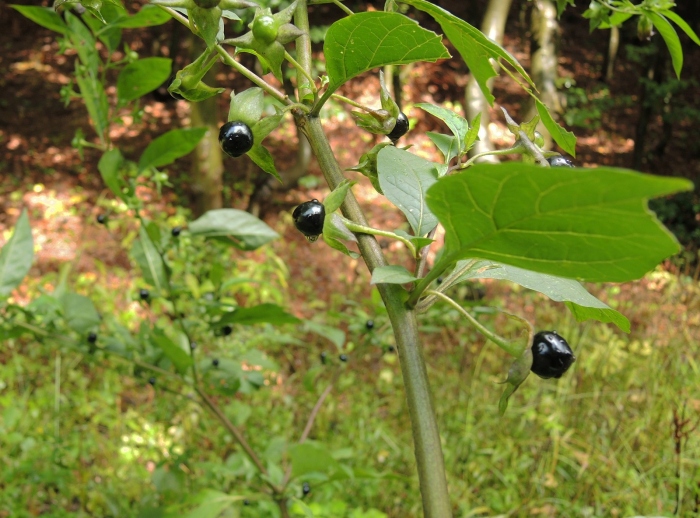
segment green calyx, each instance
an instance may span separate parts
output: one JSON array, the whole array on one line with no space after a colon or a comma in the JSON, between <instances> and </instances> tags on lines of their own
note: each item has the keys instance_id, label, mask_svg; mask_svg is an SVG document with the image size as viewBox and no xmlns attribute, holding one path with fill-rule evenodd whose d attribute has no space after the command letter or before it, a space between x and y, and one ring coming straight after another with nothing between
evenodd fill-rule
<instances>
[{"instance_id":1,"label":"green calyx","mask_svg":"<svg viewBox=\"0 0 700 518\"><path fill-rule=\"evenodd\" d=\"M172 94L177 94L183 98L193 102L198 102L221 93L225 89L210 87L201 81L205 75L218 59L218 55L212 55L211 59L207 60L211 54L211 51L206 51L194 61L194 62L177 72L176 77L167 89Z\"/></svg>"}]
</instances>

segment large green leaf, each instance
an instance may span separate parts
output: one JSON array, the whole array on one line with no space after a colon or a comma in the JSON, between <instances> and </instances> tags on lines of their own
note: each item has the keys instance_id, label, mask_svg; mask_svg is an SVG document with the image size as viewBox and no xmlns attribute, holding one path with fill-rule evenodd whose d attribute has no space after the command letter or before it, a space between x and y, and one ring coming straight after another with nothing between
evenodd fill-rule
<instances>
[{"instance_id":1,"label":"large green leaf","mask_svg":"<svg viewBox=\"0 0 700 518\"><path fill-rule=\"evenodd\" d=\"M488 38L479 30L445 10L426 0L400 0L401 2L412 6L429 14L440 24L447 37L464 59L480 87L489 104L493 104L494 98L487 85L488 79L497 75L489 60L492 59L497 60L502 59L512 67L529 83L532 88L537 89L527 73L514 57L499 45Z\"/></svg>"},{"instance_id":2,"label":"large green leaf","mask_svg":"<svg viewBox=\"0 0 700 518\"><path fill-rule=\"evenodd\" d=\"M31 229L27 213L25 208L22 212L16 224L12 235L0 251L0 299L6 299L14 289L18 286L30 270L34 255Z\"/></svg>"},{"instance_id":3,"label":"large green leaf","mask_svg":"<svg viewBox=\"0 0 700 518\"><path fill-rule=\"evenodd\" d=\"M421 61L434 62L439 59L445 59L450 57L449 53L441 42L441 37L432 32L422 28L414 21L407 17L398 13L376 12L364 12L345 17L331 25L328 30L324 44L324 53L326 60L326 69L330 82L328 91L333 91L350 79L368 70L390 64L405 64Z\"/></svg>"},{"instance_id":4,"label":"large green leaf","mask_svg":"<svg viewBox=\"0 0 700 518\"><path fill-rule=\"evenodd\" d=\"M132 101L156 89L169 78L171 71L171 66L172 60L165 58L152 57L137 60L124 67L117 78L117 94L120 100L125 101Z\"/></svg>"},{"instance_id":5,"label":"large green leaf","mask_svg":"<svg viewBox=\"0 0 700 518\"><path fill-rule=\"evenodd\" d=\"M377 167L381 189L387 198L404 213L416 236L422 236L426 234L437 225L437 219L425 203L426 192L437 180L436 164L404 150L388 145L379 152L377 160Z\"/></svg>"},{"instance_id":6,"label":"large green leaf","mask_svg":"<svg viewBox=\"0 0 700 518\"><path fill-rule=\"evenodd\" d=\"M231 239L231 244L245 250L253 250L280 236L261 220L244 211L233 209L215 209L207 212L189 225L189 229L192 234L207 237L227 237Z\"/></svg>"},{"instance_id":7,"label":"large green leaf","mask_svg":"<svg viewBox=\"0 0 700 518\"><path fill-rule=\"evenodd\" d=\"M445 252L441 260L441 267L464 258L484 258L539 272L591 281L627 281L639 278L664 259L680 250L678 243L647 208L646 201L651 198L691 189L693 184L683 179L658 177L618 168L574 169L545 168L518 162L497 165L479 164L459 174L442 178L428 191L427 204L446 229Z\"/></svg>"},{"instance_id":8,"label":"large green leaf","mask_svg":"<svg viewBox=\"0 0 700 518\"><path fill-rule=\"evenodd\" d=\"M161 167L169 164L179 158L188 154L195 149L198 143L207 132L207 128L188 128L184 129L177 129L171 130L160 136L151 142L144 151L139 160L139 170L143 170L149 167Z\"/></svg>"},{"instance_id":9,"label":"large green leaf","mask_svg":"<svg viewBox=\"0 0 700 518\"><path fill-rule=\"evenodd\" d=\"M683 64L683 49L679 38L675 30L669 21L664 17L651 11L645 10L645 14L652 22L654 26L659 32L666 44L671 55L673 67L676 75L680 80L681 72Z\"/></svg>"},{"instance_id":10,"label":"large green leaf","mask_svg":"<svg viewBox=\"0 0 700 518\"><path fill-rule=\"evenodd\" d=\"M163 292L167 291L168 284L165 266L161 257L151 239L142 225L139 230L139 238L134 241L131 252L134 259L141 269L143 277L148 283L157 288L158 291Z\"/></svg>"},{"instance_id":11,"label":"large green leaf","mask_svg":"<svg viewBox=\"0 0 700 518\"><path fill-rule=\"evenodd\" d=\"M223 315L217 325L232 324L250 325L261 323L268 323L276 325L301 323L299 319L284 311L281 307L274 304L266 303L251 307L240 307L233 311Z\"/></svg>"},{"instance_id":12,"label":"large green leaf","mask_svg":"<svg viewBox=\"0 0 700 518\"><path fill-rule=\"evenodd\" d=\"M83 334L100 324L100 317L93 303L88 297L76 293L68 292L61 297L61 301L63 306L63 315L67 325L72 329L78 333Z\"/></svg>"},{"instance_id":13,"label":"large green leaf","mask_svg":"<svg viewBox=\"0 0 700 518\"><path fill-rule=\"evenodd\" d=\"M25 17L42 26L65 35L69 34L69 30L63 20L53 9L46 7L19 5L9 5L19 12Z\"/></svg>"},{"instance_id":14,"label":"large green leaf","mask_svg":"<svg viewBox=\"0 0 700 518\"><path fill-rule=\"evenodd\" d=\"M470 279L483 279L487 278L511 281L529 289L537 291L546 295L553 300L566 303L578 321L593 319L603 322L616 324L621 330L630 333L630 322L625 316L610 307L592 295L578 282L574 280L531 271L508 265L501 264L490 261L479 261L470 268L457 282ZM456 266L458 270L463 262L459 261Z\"/></svg>"}]
</instances>

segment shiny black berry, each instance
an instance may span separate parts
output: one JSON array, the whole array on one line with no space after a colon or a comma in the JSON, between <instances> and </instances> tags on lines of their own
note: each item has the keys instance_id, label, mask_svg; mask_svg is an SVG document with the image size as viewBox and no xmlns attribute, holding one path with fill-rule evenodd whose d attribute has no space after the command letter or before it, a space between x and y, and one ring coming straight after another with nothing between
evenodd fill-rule
<instances>
[{"instance_id":1,"label":"shiny black berry","mask_svg":"<svg viewBox=\"0 0 700 518\"><path fill-rule=\"evenodd\" d=\"M212 364L214 367L218 367L219 363L219 360L218 359L214 359L212 360Z\"/></svg>"},{"instance_id":2,"label":"shiny black berry","mask_svg":"<svg viewBox=\"0 0 700 518\"><path fill-rule=\"evenodd\" d=\"M575 167L571 161L564 157L560 155L549 157L547 159L551 167L571 167L571 168Z\"/></svg>"},{"instance_id":3,"label":"shiny black berry","mask_svg":"<svg viewBox=\"0 0 700 518\"><path fill-rule=\"evenodd\" d=\"M406 116L403 112L400 112L397 118L396 123L394 127L391 132L387 135L389 139L393 141L397 141L401 137L407 133L409 128L409 122Z\"/></svg>"},{"instance_id":4,"label":"shiny black berry","mask_svg":"<svg viewBox=\"0 0 700 518\"><path fill-rule=\"evenodd\" d=\"M302 485L302 489L303 495L307 495L310 493L311 489L309 483L305 482Z\"/></svg>"},{"instance_id":5,"label":"shiny black berry","mask_svg":"<svg viewBox=\"0 0 700 518\"><path fill-rule=\"evenodd\" d=\"M140 289L139 294L140 299L142 300L146 300L148 299L150 295L149 290L145 289Z\"/></svg>"},{"instance_id":6,"label":"shiny black berry","mask_svg":"<svg viewBox=\"0 0 700 518\"><path fill-rule=\"evenodd\" d=\"M107 222L107 216L104 214L99 214L96 218L97 222L100 224L105 225Z\"/></svg>"},{"instance_id":7,"label":"shiny black berry","mask_svg":"<svg viewBox=\"0 0 700 518\"><path fill-rule=\"evenodd\" d=\"M532 347L533 363L531 368L532 372L544 379L553 378L560 378L569 368L576 359L570 347L564 338L560 336L554 331L543 331L537 333L534 337Z\"/></svg>"},{"instance_id":8,"label":"shiny black berry","mask_svg":"<svg viewBox=\"0 0 700 518\"><path fill-rule=\"evenodd\" d=\"M315 241L322 232L325 216L325 208L323 204L316 199L305 202L296 207L292 214L295 226L309 241Z\"/></svg>"},{"instance_id":9,"label":"shiny black berry","mask_svg":"<svg viewBox=\"0 0 700 518\"><path fill-rule=\"evenodd\" d=\"M253 135L250 128L244 123L239 121L231 121L223 125L220 130L219 137L219 142L223 151L230 156L236 158L246 153L252 148L254 141Z\"/></svg>"},{"instance_id":10,"label":"shiny black berry","mask_svg":"<svg viewBox=\"0 0 700 518\"><path fill-rule=\"evenodd\" d=\"M172 227L171 234L173 237L177 237L181 234L182 228L178 226L177 226L173 228Z\"/></svg>"},{"instance_id":11,"label":"shiny black berry","mask_svg":"<svg viewBox=\"0 0 700 518\"><path fill-rule=\"evenodd\" d=\"M327 354L325 351L320 354L320 359L323 365L324 364L325 366L327 359Z\"/></svg>"},{"instance_id":12,"label":"shiny black berry","mask_svg":"<svg viewBox=\"0 0 700 518\"><path fill-rule=\"evenodd\" d=\"M191 342L190 344L190 348L191 350L195 350L197 346L196 342Z\"/></svg>"},{"instance_id":13,"label":"shiny black berry","mask_svg":"<svg viewBox=\"0 0 700 518\"><path fill-rule=\"evenodd\" d=\"M156 384L156 379L155 377L151 377L148 379L148 383L153 386Z\"/></svg>"},{"instance_id":14,"label":"shiny black berry","mask_svg":"<svg viewBox=\"0 0 700 518\"><path fill-rule=\"evenodd\" d=\"M348 358L347 355L343 354L340 354L339 357L340 361L345 362L347 362Z\"/></svg>"},{"instance_id":15,"label":"shiny black berry","mask_svg":"<svg viewBox=\"0 0 700 518\"><path fill-rule=\"evenodd\" d=\"M225 336L227 336L231 334L232 332L232 327L229 325L224 325L222 328L222 334Z\"/></svg>"},{"instance_id":16,"label":"shiny black berry","mask_svg":"<svg viewBox=\"0 0 700 518\"><path fill-rule=\"evenodd\" d=\"M92 344L96 343L97 337L96 333L92 332L89 332L87 336L87 341Z\"/></svg>"},{"instance_id":17,"label":"shiny black berry","mask_svg":"<svg viewBox=\"0 0 700 518\"><path fill-rule=\"evenodd\" d=\"M243 501L243 505L245 506L249 506L250 505L250 501L248 499L244 499Z\"/></svg>"},{"instance_id":18,"label":"shiny black berry","mask_svg":"<svg viewBox=\"0 0 700 518\"><path fill-rule=\"evenodd\" d=\"M370 330L374 328L374 321L370 319L368 321L367 319L365 326L367 330Z\"/></svg>"},{"instance_id":19,"label":"shiny black berry","mask_svg":"<svg viewBox=\"0 0 700 518\"><path fill-rule=\"evenodd\" d=\"M392 354L395 353L396 348L392 345L391 345L387 347L387 352Z\"/></svg>"}]
</instances>

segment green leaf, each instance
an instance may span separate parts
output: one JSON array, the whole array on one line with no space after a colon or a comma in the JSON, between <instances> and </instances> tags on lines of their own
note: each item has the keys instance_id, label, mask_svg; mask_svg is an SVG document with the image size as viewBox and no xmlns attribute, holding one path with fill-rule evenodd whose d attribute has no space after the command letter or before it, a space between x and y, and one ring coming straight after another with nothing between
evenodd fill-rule
<instances>
[{"instance_id":1,"label":"green leaf","mask_svg":"<svg viewBox=\"0 0 700 518\"><path fill-rule=\"evenodd\" d=\"M540 117L542 122L556 143L569 154L575 157L576 139L575 135L571 132L567 131L553 119L547 108L539 99L535 99L537 111Z\"/></svg>"},{"instance_id":2,"label":"green leaf","mask_svg":"<svg viewBox=\"0 0 700 518\"><path fill-rule=\"evenodd\" d=\"M246 154L254 163L264 171L274 177L279 181L283 182L275 166L273 157L269 151L263 146L259 144L254 144L252 148Z\"/></svg>"},{"instance_id":3,"label":"green leaf","mask_svg":"<svg viewBox=\"0 0 700 518\"><path fill-rule=\"evenodd\" d=\"M700 40L697 35L692 29L679 15L674 12L670 10L666 10L659 13L658 14L671 20L679 26L691 39L694 42L698 45L700 45Z\"/></svg>"},{"instance_id":4,"label":"green leaf","mask_svg":"<svg viewBox=\"0 0 700 518\"><path fill-rule=\"evenodd\" d=\"M380 151L377 158L377 167L379 175L379 182L386 197L404 213L416 236L423 236L438 224L437 219L425 203L426 191L437 181L436 164L393 146L389 146Z\"/></svg>"},{"instance_id":5,"label":"green leaf","mask_svg":"<svg viewBox=\"0 0 700 518\"><path fill-rule=\"evenodd\" d=\"M307 320L304 325L305 329L331 341L339 351L345 343L346 337L344 332L340 329L315 322Z\"/></svg>"},{"instance_id":6,"label":"green leaf","mask_svg":"<svg viewBox=\"0 0 700 518\"><path fill-rule=\"evenodd\" d=\"M274 325L291 324L301 323L299 319L284 311L281 307L274 304L266 303L251 307L240 307L231 312L224 314L217 325L234 324L249 325L263 323L269 323Z\"/></svg>"},{"instance_id":7,"label":"green leaf","mask_svg":"<svg viewBox=\"0 0 700 518\"><path fill-rule=\"evenodd\" d=\"M124 158L118 148L114 148L105 152L100 159L98 165L98 169L107 187L112 191L114 195L123 200L126 200L126 196L122 191L122 182L119 174L124 163Z\"/></svg>"},{"instance_id":8,"label":"green leaf","mask_svg":"<svg viewBox=\"0 0 700 518\"><path fill-rule=\"evenodd\" d=\"M19 285L30 270L34 258L33 241L29 219L25 208L16 222L12 235L0 251L0 299L4 299L8 297L13 290Z\"/></svg>"},{"instance_id":9,"label":"green leaf","mask_svg":"<svg viewBox=\"0 0 700 518\"><path fill-rule=\"evenodd\" d=\"M253 87L232 96L231 98L228 117L227 121L240 121L252 128L262 117L264 101L264 95L262 89L258 87Z\"/></svg>"},{"instance_id":10,"label":"green leaf","mask_svg":"<svg viewBox=\"0 0 700 518\"><path fill-rule=\"evenodd\" d=\"M443 155L444 164L447 164L455 157L459 155L459 141L456 136L430 132L425 133L428 137Z\"/></svg>"},{"instance_id":11,"label":"green leaf","mask_svg":"<svg viewBox=\"0 0 700 518\"><path fill-rule=\"evenodd\" d=\"M117 95L121 101L132 101L156 89L168 79L171 73L171 66L172 60L165 58L151 57L138 60L129 64L121 70L117 80Z\"/></svg>"},{"instance_id":12,"label":"green leaf","mask_svg":"<svg viewBox=\"0 0 700 518\"><path fill-rule=\"evenodd\" d=\"M350 257L355 258L359 257L359 254L347 248L343 241L349 241L356 242L357 238L347 227L340 216L338 214L332 213L325 216L322 235L325 242L331 247Z\"/></svg>"},{"instance_id":13,"label":"green leaf","mask_svg":"<svg viewBox=\"0 0 700 518\"><path fill-rule=\"evenodd\" d=\"M19 5L11 4L10 6L22 14L23 16L44 27L67 36L69 32L70 32L64 21L53 9L46 7Z\"/></svg>"},{"instance_id":14,"label":"green leaf","mask_svg":"<svg viewBox=\"0 0 700 518\"><path fill-rule=\"evenodd\" d=\"M556 0L557 4L557 16L561 16L567 5L575 6L574 1L575 0Z\"/></svg>"},{"instance_id":15,"label":"green leaf","mask_svg":"<svg viewBox=\"0 0 700 518\"><path fill-rule=\"evenodd\" d=\"M469 279L482 279L487 278L511 281L529 289L537 291L544 294L554 301L565 302L579 322L592 319L607 323L613 323L626 333L630 333L630 322L625 316L610 307L592 295L578 282L573 280L523 269L513 266L496 263L489 261L479 261L464 276L459 278L458 282ZM456 268L460 267L461 262L457 262Z\"/></svg>"},{"instance_id":16,"label":"green leaf","mask_svg":"<svg viewBox=\"0 0 700 518\"><path fill-rule=\"evenodd\" d=\"M151 142L144 151L139 160L139 170L142 171L150 167L161 167L169 164L173 162L177 159L188 154L195 149L198 143L207 132L207 128L187 128L185 129L177 129L171 130L160 136Z\"/></svg>"},{"instance_id":17,"label":"green leaf","mask_svg":"<svg viewBox=\"0 0 700 518\"><path fill-rule=\"evenodd\" d=\"M328 473L337 470L339 466L338 463L326 449L316 445L306 442L307 443L297 444L289 448L289 453L292 464L292 478L297 478L312 473Z\"/></svg>"},{"instance_id":18,"label":"green leaf","mask_svg":"<svg viewBox=\"0 0 700 518\"><path fill-rule=\"evenodd\" d=\"M284 116L283 112L263 118L250 126L256 142L260 143L275 129L279 126Z\"/></svg>"},{"instance_id":19,"label":"green leaf","mask_svg":"<svg viewBox=\"0 0 700 518\"><path fill-rule=\"evenodd\" d=\"M63 315L67 325L79 334L84 334L100 324L100 317L93 303L88 297L76 293L68 292L61 297L63 311Z\"/></svg>"},{"instance_id":20,"label":"green leaf","mask_svg":"<svg viewBox=\"0 0 700 518\"><path fill-rule=\"evenodd\" d=\"M324 54L326 58L326 69L330 82L328 87L329 91L333 91L350 79L368 70L390 64L405 64L421 61L434 62L439 59L445 59L450 57L449 53L441 42L441 37L432 32L422 28L414 21L404 15L377 11L360 13L345 17L331 25L328 30L324 44Z\"/></svg>"},{"instance_id":21,"label":"green leaf","mask_svg":"<svg viewBox=\"0 0 700 518\"><path fill-rule=\"evenodd\" d=\"M658 30L665 42L671 55L673 67L677 78L680 79L681 72L683 64L683 52L681 43L675 30L668 20L664 17L651 11L644 10L645 14L652 22L655 28Z\"/></svg>"},{"instance_id":22,"label":"green leaf","mask_svg":"<svg viewBox=\"0 0 700 518\"><path fill-rule=\"evenodd\" d=\"M161 257L151 239L143 226L139 227L139 238L135 240L131 250L131 254L138 265L146 282L155 287L159 292L166 292L168 285L167 277L164 264Z\"/></svg>"},{"instance_id":23,"label":"green leaf","mask_svg":"<svg viewBox=\"0 0 700 518\"><path fill-rule=\"evenodd\" d=\"M418 279L404 267L399 265L390 265L388 266L382 266L375 268L372 273L371 282L372 285L381 283L392 284L404 284L413 282Z\"/></svg>"},{"instance_id":24,"label":"green leaf","mask_svg":"<svg viewBox=\"0 0 700 518\"><path fill-rule=\"evenodd\" d=\"M443 267L459 259L484 258L539 272L597 282L623 282L639 278L665 258L677 252L679 248L677 241L658 221L647 208L646 201L650 198L692 189L692 184L684 179L656 177L618 168L572 169L544 168L530 164L512 162L498 165L477 164L465 172L442 178L428 191L427 204L446 229L445 252L440 262Z\"/></svg>"},{"instance_id":25,"label":"green leaf","mask_svg":"<svg viewBox=\"0 0 700 518\"><path fill-rule=\"evenodd\" d=\"M324 199L323 203L326 213L329 214L340 208L345 199L349 190L356 182L352 182L346 179L336 186L336 188Z\"/></svg>"},{"instance_id":26,"label":"green leaf","mask_svg":"<svg viewBox=\"0 0 700 518\"><path fill-rule=\"evenodd\" d=\"M537 88L527 73L514 57L499 45L485 36L481 31L443 9L425 0L401 0L401 1L429 14L440 24L447 37L464 59L490 105L493 105L494 98L487 85L487 80L497 75L489 61L491 59L497 60L502 59L520 74L532 88Z\"/></svg>"},{"instance_id":27,"label":"green leaf","mask_svg":"<svg viewBox=\"0 0 700 518\"><path fill-rule=\"evenodd\" d=\"M184 518L217 518L221 516L223 512L231 507L237 502L244 500L244 496L238 496L230 495L210 489L206 489L201 491L192 498L193 503L199 504L193 509L186 514L180 516Z\"/></svg>"},{"instance_id":28,"label":"green leaf","mask_svg":"<svg viewBox=\"0 0 700 518\"><path fill-rule=\"evenodd\" d=\"M208 8L193 7L187 10L190 18L196 27L199 35L205 42L208 48L214 47L218 42L221 36L220 32L222 17L222 10L218 7Z\"/></svg>"},{"instance_id":29,"label":"green leaf","mask_svg":"<svg viewBox=\"0 0 700 518\"><path fill-rule=\"evenodd\" d=\"M76 68L75 77L87 110L93 125L101 141L105 141L104 135L109 123L109 107L107 98L102 83L85 67L76 62Z\"/></svg>"},{"instance_id":30,"label":"green leaf","mask_svg":"<svg viewBox=\"0 0 700 518\"><path fill-rule=\"evenodd\" d=\"M478 140L478 136L480 128L482 112L479 112L474 118L471 123L470 128L465 138L465 148L467 151L471 149L476 141Z\"/></svg>"},{"instance_id":31,"label":"green leaf","mask_svg":"<svg viewBox=\"0 0 700 518\"><path fill-rule=\"evenodd\" d=\"M161 349L173 364L178 372L181 373L185 372L192 364L192 357L159 329L154 329L151 338L155 345Z\"/></svg>"},{"instance_id":32,"label":"green leaf","mask_svg":"<svg viewBox=\"0 0 700 518\"><path fill-rule=\"evenodd\" d=\"M91 32L86 25L82 22L80 18L66 11L65 19L70 30L68 35L72 44L77 52L81 63L85 66L91 75L95 76L98 74L100 61L96 46L95 40Z\"/></svg>"},{"instance_id":33,"label":"green leaf","mask_svg":"<svg viewBox=\"0 0 700 518\"><path fill-rule=\"evenodd\" d=\"M468 122L462 117L450 110L428 103L419 103L415 105L420 108L441 120L447 125L454 135L458 139L458 143L464 143L469 127Z\"/></svg>"},{"instance_id":34,"label":"green leaf","mask_svg":"<svg viewBox=\"0 0 700 518\"><path fill-rule=\"evenodd\" d=\"M145 5L137 13L132 16L128 16L114 21L109 25L121 28L141 28L161 25L169 21L171 17L166 11L155 5Z\"/></svg>"},{"instance_id":35,"label":"green leaf","mask_svg":"<svg viewBox=\"0 0 700 518\"><path fill-rule=\"evenodd\" d=\"M235 209L215 209L207 212L189 225L189 229L192 234L207 237L230 237L233 245L244 250L253 250L280 236L261 220L244 211Z\"/></svg>"}]
</instances>

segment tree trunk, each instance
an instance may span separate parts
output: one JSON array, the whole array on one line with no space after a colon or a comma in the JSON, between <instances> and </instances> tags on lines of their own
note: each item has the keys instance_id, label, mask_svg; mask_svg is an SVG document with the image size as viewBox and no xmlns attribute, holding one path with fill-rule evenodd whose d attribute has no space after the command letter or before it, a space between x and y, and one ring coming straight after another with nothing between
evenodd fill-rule
<instances>
[{"instance_id":1,"label":"tree trunk","mask_svg":"<svg viewBox=\"0 0 700 518\"><path fill-rule=\"evenodd\" d=\"M654 108L654 101L650 98L653 94L653 87L647 82L642 82L642 91L639 102L640 110L635 132L635 142L633 158L633 167L641 171L645 157L645 150L647 138L648 126L652 116ZM660 35L655 35L652 40L652 45L654 45L655 51L649 59L648 65L645 71L644 76L650 81L660 84L665 80L665 71L667 63L667 57L668 53L663 45L660 44ZM664 129L670 133L670 129Z\"/></svg>"},{"instance_id":2,"label":"tree trunk","mask_svg":"<svg viewBox=\"0 0 700 518\"><path fill-rule=\"evenodd\" d=\"M224 205L222 196L223 184L222 178L223 172L223 157L218 141L219 123L217 105L217 98L216 96L197 103L190 103L191 115L191 127L207 127L207 132L197 146L195 153L195 160L193 166L191 185L195 197L194 204L195 215L198 216L209 210L220 208ZM192 59L198 57L204 47L199 44L200 39L192 35L191 39ZM204 81L210 84L215 82L214 77L217 66L216 63L205 77Z\"/></svg>"},{"instance_id":3,"label":"tree trunk","mask_svg":"<svg viewBox=\"0 0 700 518\"><path fill-rule=\"evenodd\" d=\"M551 0L534 0L531 21L531 67L530 74L539 92L539 99L550 111L553 115L562 112L561 100L556 83L557 79L558 53L560 31L557 16L557 8ZM549 149L553 143L551 137L540 121L537 128L544 137L545 141L544 148ZM532 119L537 113L535 105L531 100L523 120L526 121Z\"/></svg>"},{"instance_id":4,"label":"tree trunk","mask_svg":"<svg viewBox=\"0 0 700 518\"><path fill-rule=\"evenodd\" d=\"M488 129L490 118L489 105L473 76L468 83L465 93L466 115L470 122L481 112L481 125L478 134L479 138L470 152L470 156L494 150ZM512 0L490 0L482 24L482 32L488 37L499 44L503 41L505 26ZM488 155L476 161L495 163L499 162L498 158L492 155ZM494 80L490 80L487 85L490 91Z\"/></svg>"}]
</instances>

